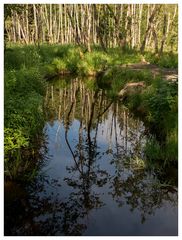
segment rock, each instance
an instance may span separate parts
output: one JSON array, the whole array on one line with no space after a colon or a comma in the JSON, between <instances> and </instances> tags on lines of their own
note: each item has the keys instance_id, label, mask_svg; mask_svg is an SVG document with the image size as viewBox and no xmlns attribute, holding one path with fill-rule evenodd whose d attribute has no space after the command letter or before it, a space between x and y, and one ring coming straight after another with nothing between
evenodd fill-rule
<instances>
[{"instance_id":1,"label":"rock","mask_svg":"<svg viewBox=\"0 0 182 240\"><path fill-rule=\"evenodd\" d=\"M146 85L145 84L142 80L141 82L139 82L127 83L124 87L118 94L118 96L123 98L129 95L134 94L141 92L143 88L145 88Z\"/></svg>"}]
</instances>

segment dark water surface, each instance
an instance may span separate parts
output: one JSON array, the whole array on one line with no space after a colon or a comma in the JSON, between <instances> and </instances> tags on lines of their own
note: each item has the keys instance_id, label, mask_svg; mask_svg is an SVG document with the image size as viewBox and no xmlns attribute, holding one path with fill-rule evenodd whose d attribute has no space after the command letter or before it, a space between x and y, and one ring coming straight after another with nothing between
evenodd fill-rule
<instances>
[{"instance_id":1,"label":"dark water surface","mask_svg":"<svg viewBox=\"0 0 182 240\"><path fill-rule=\"evenodd\" d=\"M118 101L113 101L107 97L106 91L97 88L94 84L94 80L88 80L82 81L76 78L71 80L62 79L48 86L45 101L47 120L44 129L47 141L46 145L47 149L43 165L35 183L31 186L26 187L26 193L21 195L18 208L14 210L14 220L9 218L5 219L5 235L95 235L99 236L106 235L134 236L139 235L177 235L178 230L177 187L167 184L169 179L160 178L160 174L154 170L148 170L147 165L143 158L143 150L147 137L143 122L133 117L131 113ZM6 208L6 215L10 214Z\"/></svg>"}]
</instances>

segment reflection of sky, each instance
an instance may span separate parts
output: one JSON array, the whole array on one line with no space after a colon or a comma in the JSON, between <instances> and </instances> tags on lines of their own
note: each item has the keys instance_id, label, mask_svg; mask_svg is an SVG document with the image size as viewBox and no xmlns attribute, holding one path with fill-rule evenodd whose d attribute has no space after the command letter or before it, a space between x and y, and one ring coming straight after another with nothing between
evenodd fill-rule
<instances>
[{"instance_id":1,"label":"reflection of sky","mask_svg":"<svg viewBox=\"0 0 182 240\"><path fill-rule=\"evenodd\" d=\"M142 225L141 222L141 213L137 208L132 212L126 198L123 196L120 197L123 203L122 207L119 207L116 201L108 193L112 191L111 187L112 179L114 178L118 171L115 164L111 164L117 151L116 146L116 138L114 129L110 138L110 133L112 121L112 111L106 119L98 125L97 142L97 150L98 154L92 167L97 169L99 165L99 170L106 170L107 174L107 181L104 186L100 187L96 184L92 184L91 189L91 193L94 195L98 194L101 201L105 204L100 208L90 210L87 216L80 221L87 224L87 230L82 234L89 235L166 235L177 234L177 208L172 206L169 201L163 202L161 207L157 208L152 215L147 215L146 220ZM70 186L68 186L64 178L69 178L74 180L79 183L79 172L77 171L68 172L69 167L75 166L72 155L65 141L65 130L62 121L55 120L51 125L48 121L45 127L45 132L48 137L48 152L49 160L47 166L42 170L47 172L46 173L49 179L57 179L62 186L53 186L45 184L44 193L42 191L41 196L47 195L51 194L52 198L58 198L66 201L70 194L77 191L77 190ZM79 120L73 120L72 124L69 128L68 133L68 140L73 152L74 152L79 140L78 135L80 124ZM132 132L144 132L143 124L141 122L137 129L127 129L130 133L130 137L127 143L127 148L132 150L137 141L136 135L132 137ZM132 170L123 166L121 157L120 162L120 173L122 180L126 181L129 175L134 174ZM120 131L122 135L118 134L117 139L119 147L124 146L124 131ZM155 181L150 174L142 180L145 182ZM95 130L92 128L91 135L91 139L93 139L95 135ZM116 129L119 129L118 118L116 124ZM83 131L84 139L86 139L86 131ZM113 152L107 153L109 147ZM128 191L128 196L134 194L129 192Z\"/></svg>"},{"instance_id":2,"label":"reflection of sky","mask_svg":"<svg viewBox=\"0 0 182 240\"><path fill-rule=\"evenodd\" d=\"M168 199L164 201L165 196L161 193L159 188L151 187L156 183L157 179L151 174L146 172L145 169L137 170L131 165L125 165L127 155L130 158L133 153L140 158L142 151L142 147L146 140L143 123L128 116L127 125L127 139L126 136L126 117L125 124L122 109L123 105L119 104L120 111L121 116L116 116L115 123L113 119L113 112L111 107L106 113L106 117L99 121L95 148L94 153L93 162L90 166L90 171L85 182L88 180L89 189L86 190L89 200L98 197L103 206L96 207L94 200L92 201L93 206L90 210L85 209L84 202L79 199L84 199L84 181L80 173L76 167L72 154L66 142L65 135L66 130L62 120L56 120L46 123L45 128L45 132L48 138L47 146L48 150L47 156L49 157L47 164L42 171L46 172L48 183L44 182L44 190L38 194L43 198L51 196L51 202L64 202L73 207L70 213L74 213L77 203L79 203L79 212L87 211L87 215L76 219L70 224L74 225L77 222L86 224L87 228L83 235L139 235L177 235L177 218L176 195L174 192L174 201ZM67 132L67 138L71 148L76 157L77 164L80 161L79 156L79 137L80 121L73 118ZM89 161L88 156L91 149L88 144L87 127L83 124L82 139L82 151L85 158L83 168L86 175L89 168L88 163ZM92 126L90 134L92 144L96 135L96 129ZM51 217L46 213L36 218L37 221ZM141 224L141 214L145 214L146 221ZM155 199L156 193L160 194L158 203ZM78 105L74 111L78 114L80 110ZM55 212L58 216L63 212ZM72 186L67 183L72 180ZM99 184L102 180L106 181L100 185ZM93 123L95 124L96 119L94 118ZM58 181L55 185L54 180ZM132 204L134 206L131 212ZM147 213L151 211L151 215ZM59 216L57 220L59 224ZM55 94L54 99L57 99ZM96 105L95 111L98 106Z\"/></svg>"},{"instance_id":3,"label":"reflection of sky","mask_svg":"<svg viewBox=\"0 0 182 240\"><path fill-rule=\"evenodd\" d=\"M173 224L177 222L177 208L174 213L171 208L170 204L166 203L162 208L156 210L154 216L150 216L142 225L141 223L140 216L140 212L137 210L131 213L128 204L121 208L118 208L116 204L113 201L110 206L104 207L98 211L99 210L93 210L90 217L88 221L88 227L84 235L88 235L91 233L96 236L103 235L113 235L118 236L122 234L126 236L145 235L157 236L158 235L165 235L169 236L177 233L177 224Z\"/></svg>"}]
</instances>

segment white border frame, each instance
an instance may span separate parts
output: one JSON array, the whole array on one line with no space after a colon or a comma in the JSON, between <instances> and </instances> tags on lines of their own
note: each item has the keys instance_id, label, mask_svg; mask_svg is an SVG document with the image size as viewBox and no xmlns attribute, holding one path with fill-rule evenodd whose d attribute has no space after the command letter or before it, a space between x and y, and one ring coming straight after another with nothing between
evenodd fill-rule
<instances>
[{"instance_id":1,"label":"white border frame","mask_svg":"<svg viewBox=\"0 0 182 240\"><path fill-rule=\"evenodd\" d=\"M54 0L50 1L46 0L38 0L40 1L33 0L29 1L21 0L17 1L11 0L12 1L6 0L0 1L0 53L1 59L0 68L1 72L0 87L0 115L1 119L0 124L0 179L1 183L0 192L0 239L7 238L15 238L17 239L21 237L4 237L4 163L4 153L3 146L4 138L3 140L4 124L4 12L4 4L22 4L31 3L29 4L38 3L48 3L59 4L63 3L72 4L80 3L101 4L108 4L106 3L115 4L130 4L134 3L139 4L178 4L178 14L179 18L178 20L179 28L178 37L179 35L178 44L178 49L179 63L178 67L179 81L179 90L178 94L179 98L178 123L179 127L178 134L178 140L179 138L178 144L179 148L178 163L179 163L178 170L178 175L179 179L178 181L179 185L178 212L179 216L178 217L178 237L166 237L169 239L174 239L178 238L182 236L181 223L182 208L181 189L182 178L181 177L182 170L181 165L182 167L181 160L182 162L181 155L182 157L180 146L182 146L182 140L181 142L182 136L181 125L182 115L181 106L182 96L181 98L182 91L182 87L180 81L181 81L182 71L181 59L182 51L182 44L181 40L182 34L182 0L175 1L169 0L162 1L156 0L127 0L129 1L115 0L111 1L105 0L97 0L99 1L94 0L92 1L88 0L80 1L68 0L62 1ZM109 239L115 238L124 239L134 239L138 240L142 238L144 239L149 238L154 238L152 237L141 236L139 237L110 237L105 236L103 237L74 237L77 238L88 239L86 238L94 239L106 238ZM28 237L23 236L23 239L31 239L32 237ZM38 237L33 237L33 238L38 239L43 238L40 236ZM45 237L50 239L54 239L56 237ZM70 237L60 237L66 239L70 239ZM164 238L163 236L159 238Z\"/></svg>"}]
</instances>

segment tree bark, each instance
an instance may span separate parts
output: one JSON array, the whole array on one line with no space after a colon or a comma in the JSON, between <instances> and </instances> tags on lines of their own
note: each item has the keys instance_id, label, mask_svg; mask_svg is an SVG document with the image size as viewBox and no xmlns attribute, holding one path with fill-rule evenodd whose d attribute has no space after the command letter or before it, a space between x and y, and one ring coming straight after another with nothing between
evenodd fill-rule
<instances>
[{"instance_id":1,"label":"tree bark","mask_svg":"<svg viewBox=\"0 0 182 240\"><path fill-rule=\"evenodd\" d=\"M143 53L145 49L146 43L148 36L149 32L151 29L153 25L154 19L157 12L158 10L159 12L160 6L161 5L157 6L155 5L150 17L149 16L148 28L146 30L142 44L140 49L141 53Z\"/></svg>"},{"instance_id":2,"label":"tree bark","mask_svg":"<svg viewBox=\"0 0 182 240\"><path fill-rule=\"evenodd\" d=\"M164 9L165 7L164 11L164 15L163 26L163 33L161 43L160 52L160 56L162 54L165 42L166 38L167 30L167 17L166 8L164 4Z\"/></svg>"}]
</instances>

